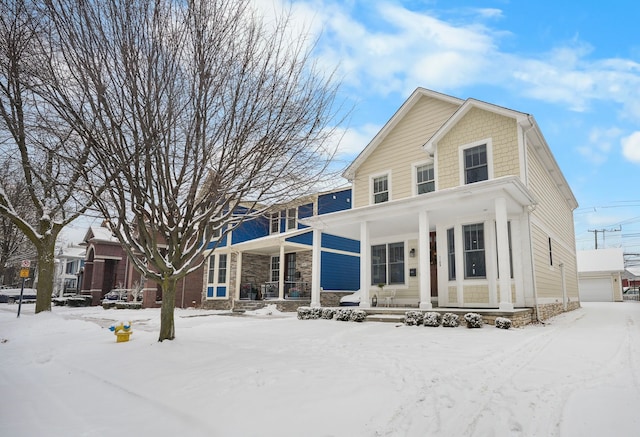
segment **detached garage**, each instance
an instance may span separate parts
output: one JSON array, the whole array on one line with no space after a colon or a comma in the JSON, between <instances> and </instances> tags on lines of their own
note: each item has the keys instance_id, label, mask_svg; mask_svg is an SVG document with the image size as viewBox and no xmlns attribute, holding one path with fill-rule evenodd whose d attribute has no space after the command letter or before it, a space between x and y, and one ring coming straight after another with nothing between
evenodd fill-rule
<instances>
[{"instance_id":1,"label":"detached garage","mask_svg":"<svg viewBox=\"0 0 640 437\"><path fill-rule=\"evenodd\" d=\"M622 301L622 285L621 276L624 271L624 264L623 251L620 247L611 249L603 249L583 251L577 251L577 262L579 285L579 291L580 301L585 302L605 302Z\"/></svg>"}]
</instances>

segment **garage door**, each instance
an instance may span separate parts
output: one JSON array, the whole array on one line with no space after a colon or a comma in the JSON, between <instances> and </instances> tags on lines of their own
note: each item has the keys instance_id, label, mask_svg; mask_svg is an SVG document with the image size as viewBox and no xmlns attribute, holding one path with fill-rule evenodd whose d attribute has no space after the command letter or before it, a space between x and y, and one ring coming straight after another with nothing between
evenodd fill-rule
<instances>
[{"instance_id":1,"label":"garage door","mask_svg":"<svg viewBox=\"0 0 640 437\"><path fill-rule=\"evenodd\" d=\"M579 290L580 300L584 302L609 302L613 301L612 285L610 276L605 278L584 278L579 280Z\"/></svg>"}]
</instances>

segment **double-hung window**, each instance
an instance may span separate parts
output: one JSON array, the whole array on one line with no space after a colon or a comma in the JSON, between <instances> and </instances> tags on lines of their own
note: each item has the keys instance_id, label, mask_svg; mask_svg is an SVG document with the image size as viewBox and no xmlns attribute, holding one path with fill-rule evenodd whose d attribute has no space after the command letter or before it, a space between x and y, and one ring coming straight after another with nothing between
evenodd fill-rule
<instances>
[{"instance_id":1,"label":"double-hung window","mask_svg":"<svg viewBox=\"0 0 640 437\"><path fill-rule=\"evenodd\" d=\"M464 150L464 166L465 184L469 184L481 181L487 180L489 175L488 172L487 149L487 144L472 147Z\"/></svg>"},{"instance_id":2,"label":"double-hung window","mask_svg":"<svg viewBox=\"0 0 640 437\"><path fill-rule=\"evenodd\" d=\"M207 298L227 298L227 254L218 254L220 255L210 254L209 259L207 277Z\"/></svg>"},{"instance_id":3,"label":"double-hung window","mask_svg":"<svg viewBox=\"0 0 640 437\"><path fill-rule=\"evenodd\" d=\"M448 273L448 280L456 280L455 251L455 243L454 228L447 229L447 237Z\"/></svg>"},{"instance_id":4,"label":"double-hung window","mask_svg":"<svg viewBox=\"0 0 640 437\"><path fill-rule=\"evenodd\" d=\"M434 168L433 164L427 164L416 167L416 188L417 194L421 194L431 192L435 190L434 172Z\"/></svg>"},{"instance_id":5,"label":"double-hung window","mask_svg":"<svg viewBox=\"0 0 640 437\"><path fill-rule=\"evenodd\" d=\"M467 225L463 226L464 248L465 278L486 278L485 248L484 237L484 224L477 224Z\"/></svg>"},{"instance_id":6,"label":"double-hung window","mask_svg":"<svg viewBox=\"0 0 640 437\"><path fill-rule=\"evenodd\" d=\"M270 217L270 233L272 234L276 234L280 232L280 213L272 213Z\"/></svg>"},{"instance_id":7,"label":"double-hung window","mask_svg":"<svg viewBox=\"0 0 640 437\"><path fill-rule=\"evenodd\" d=\"M371 272L372 284L382 284L386 285L395 284L405 284L405 263L404 242L377 245L371 246Z\"/></svg>"},{"instance_id":8,"label":"double-hung window","mask_svg":"<svg viewBox=\"0 0 640 437\"><path fill-rule=\"evenodd\" d=\"M373 186L373 200L374 204L386 202L390 199L389 198L388 175L383 176L375 177L372 182Z\"/></svg>"},{"instance_id":9,"label":"double-hung window","mask_svg":"<svg viewBox=\"0 0 640 437\"><path fill-rule=\"evenodd\" d=\"M288 209L287 210L287 230L295 230L297 227L297 209L295 208L290 208Z\"/></svg>"}]
</instances>

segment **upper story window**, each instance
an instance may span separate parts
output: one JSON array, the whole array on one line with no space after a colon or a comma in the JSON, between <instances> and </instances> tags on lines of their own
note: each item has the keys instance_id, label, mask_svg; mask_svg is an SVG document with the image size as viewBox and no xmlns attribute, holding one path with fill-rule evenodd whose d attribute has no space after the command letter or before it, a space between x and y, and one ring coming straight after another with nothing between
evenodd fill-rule
<instances>
[{"instance_id":1,"label":"upper story window","mask_svg":"<svg viewBox=\"0 0 640 437\"><path fill-rule=\"evenodd\" d=\"M435 190L434 172L434 168L433 164L424 164L416 167L416 190L417 194L421 194L431 192Z\"/></svg>"},{"instance_id":2,"label":"upper story window","mask_svg":"<svg viewBox=\"0 0 640 437\"><path fill-rule=\"evenodd\" d=\"M297 209L295 208L290 208L288 209L287 210L287 230L295 230L297 227Z\"/></svg>"},{"instance_id":3,"label":"upper story window","mask_svg":"<svg viewBox=\"0 0 640 437\"><path fill-rule=\"evenodd\" d=\"M465 149L463 153L464 155L464 168L465 184L469 184L481 181L488 180L489 174L488 170L487 149L486 143L481 145Z\"/></svg>"},{"instance_id":4,"label":"upper story window","mask_svg":"<svg viewBox=\"0 0 640 437\"><path fill-rule=\"evenodd\" d=\"M280 214L279 212L277 213L272 213L270 217L270 233L272 234L279 233L280 231Z\"/></svg>"},{"instance_id":5,"label":"upper story window","mask_svg":"<svg viewBox=\"0 0 640 437\"><path fill-rule=\"evenodd\" d=\"M372 183L373 187L373 203L376 204L386 202L389 200L389 192L388 175L385 175L373 178Z\"/></svg>"}]
</instances>

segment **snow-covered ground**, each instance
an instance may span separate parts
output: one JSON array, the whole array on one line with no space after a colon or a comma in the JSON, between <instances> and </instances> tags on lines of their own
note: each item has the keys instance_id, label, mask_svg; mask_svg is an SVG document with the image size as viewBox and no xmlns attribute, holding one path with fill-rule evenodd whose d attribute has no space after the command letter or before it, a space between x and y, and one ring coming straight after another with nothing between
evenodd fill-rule
<instances>
[{"instance_id":1,"label":"snow-covered ground","mask_svg":"<svg viewBox=\"0 0 640 437\"><path fill-rule=\"evenodd\" d=\"M360 323L319 320L298 321L294 314L262 313L239 317L198 310L176 310L176 340L158 343L159 310L104 310L100 308L53 308L52 313L33 315L33 305L23 306L21 318L16 318L17 304L0 304L0 436L459 436L640 436L640 302L618 303L584 303L582 309L556 317L547 324L503 331L486 324L482 329L411 327L385 323ZM108 327L118 321L132 321L134 333L128 343L118 343Z\"/></svg>"}]
</instances>

